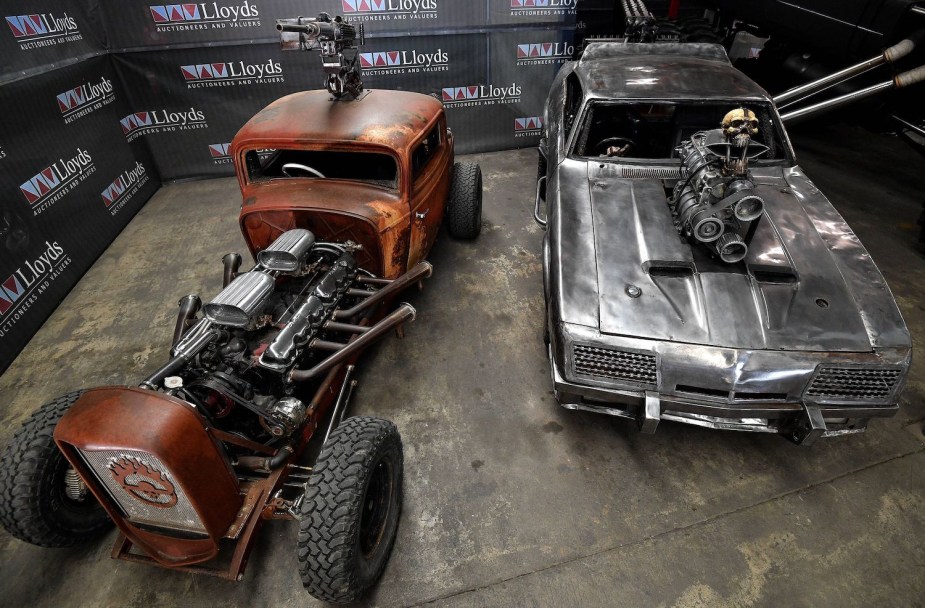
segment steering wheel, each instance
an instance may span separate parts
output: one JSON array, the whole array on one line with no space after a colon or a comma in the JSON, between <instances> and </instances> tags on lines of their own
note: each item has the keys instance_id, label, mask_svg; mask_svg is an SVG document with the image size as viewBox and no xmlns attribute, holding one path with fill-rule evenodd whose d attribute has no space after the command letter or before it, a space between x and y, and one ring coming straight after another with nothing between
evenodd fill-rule
<instances>
[{"instance_id":1,"label":"steering wheel","mask_svg":"<svg viewBox=\"0 0 925 608\"><path fill-rule=\"evenodd\" d=\"M623 152L618 156L624 156L637 147L636 142L630 138L617 136L606 138L597 143L594 148L593 153L598 156L615 156L607 152L610 147L619 147L624 148Z\"/></svg>"},{"instance_id":2,"label":"steering wheel","mask_svg":"<svg viewBox=\"0 0 925 608\"><path fill-rule=\"evenodd\" d=\"M297 163L286 163L280 168L283 174L288 177L299 177L288 172L293 169L307 173L319 178L326 178L322 173L315 169L306 165Z\"/></svg>"}]
</instances>

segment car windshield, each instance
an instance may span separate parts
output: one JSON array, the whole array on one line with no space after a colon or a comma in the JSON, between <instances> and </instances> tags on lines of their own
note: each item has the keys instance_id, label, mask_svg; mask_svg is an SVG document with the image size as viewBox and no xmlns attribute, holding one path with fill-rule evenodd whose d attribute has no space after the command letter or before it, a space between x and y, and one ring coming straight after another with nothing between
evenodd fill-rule
<instances>
[{"instance_id":1,"label":"car windshield","mask_svg":"<svg viewBox=\"0 0 925 608\"><path fill-rule=\"evenodd\" d=\"M245 163L249 181L254 182L281 179L331 179L357 181L384 188L397 189L398 183L398 171L395 158L385 153L294 149L260 149L245 152Z\"/></svg>"},{"instance_id":2,"label":"car windshield","mask_svg":"<svg viewBox=\"0 0 925 608\"><path fill-rule=\"evenodd\" d=\"M744 107L754 112L758 120L758 132L751 140L767 145L769 149L755 160L753 164L773 164L789 157L780 128L768 103L731 101L725 102L632 102L592 101L587 105L573 149L574 156L607 160L640 159L659 161L678 158L677 145L697 132L719 128L723 117L731 110Z\"/></svg>"}]
</instances>

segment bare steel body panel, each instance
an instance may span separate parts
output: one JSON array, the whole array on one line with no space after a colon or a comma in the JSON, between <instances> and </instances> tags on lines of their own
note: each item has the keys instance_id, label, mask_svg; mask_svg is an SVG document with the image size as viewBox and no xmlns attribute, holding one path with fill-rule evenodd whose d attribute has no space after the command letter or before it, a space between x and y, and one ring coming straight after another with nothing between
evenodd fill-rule
<instances>
[{"instance_id":1,"label":"bare steel body panel","mask_svg":"<svg viewBox=\"0 0 925 608\"><path fill-rule=\"evenodd\" d=\"M718 262L679 235L666 200L666 190L681 177L678 159L587 158L570 154L577 127L568 131L563 118L567 77L574 72L583 89L578 121L589 104L600 100L687 103L728 101L731 108L744 102L773 104L768 95L729 64L721 47L704 44L592 44L580 61L565 64L550 89L541 151L548 163L545 190L547 230L544 242L544 281L551 334L550 354L554 381L561 404L567 407L632 417L652 427L662 418L721 428L781 432L814 416L823 433L862 430L869 417L893 415L911 357L911 338L887 284L863 245L833 206L796 164L785 133L783 159L750 168L750 174L765 205L746 258L736 265ZM847 371L887 369L895 381L888 390L865 400L865 393L845 398L806 391L825 365ZM652 378L645 381L589 375L576 367L576 344L599 357L611 352L638 354L652 366Z\"/></svg>"}]
</instances>

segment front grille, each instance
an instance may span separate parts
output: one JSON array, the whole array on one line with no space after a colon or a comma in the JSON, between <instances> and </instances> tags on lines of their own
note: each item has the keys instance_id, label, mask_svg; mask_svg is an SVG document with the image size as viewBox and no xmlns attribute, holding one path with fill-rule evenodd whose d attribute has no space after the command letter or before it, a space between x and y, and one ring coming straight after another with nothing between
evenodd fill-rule
<instances>
[{"instance_id":1,"label":"front grille","mask_svg":"<svg viewBox=\"0 0 925 608\"><path fill-rule=\"evenodd\" d=\"M573 349L575 373L596 377L609 379L654 387L657 382L657 361L655 355L637 352L603 348L576 344Z\"/></svg>"},{"instance_id":2,"label":"front grille","mask_svg":"<svg viewBox=\"0 0 925 608\"><path fill-rule=\"evenodd\" d=\"M866 368L820 366L809 387L805 396L823 399L861 401L884 401L891 397L896 386L902 376L902 368Z\"/></svg>"},{"instance_id":3,"label":"front grille","mask_svg":"<svg viewBox=\"0 0 925 608\"><path fill-rule=\"evenodd\" d=\"M204 525L185 494L170 472L159 459L149 453L133 450L79 450L81 455L112 498L121 508L132 523L193 532L206 533Z\"/></svg>"}]
</instances>

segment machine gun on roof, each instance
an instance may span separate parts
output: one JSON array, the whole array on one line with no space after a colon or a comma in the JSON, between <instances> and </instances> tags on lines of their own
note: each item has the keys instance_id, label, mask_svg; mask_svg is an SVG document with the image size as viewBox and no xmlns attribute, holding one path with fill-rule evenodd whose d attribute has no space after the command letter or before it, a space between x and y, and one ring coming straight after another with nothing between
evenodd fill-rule
<instances>
[{"instance_id":1,"label":"machine gun on roof","mask_svg":"<svg viewBox=\"0 0 925 608\"><path fill-rule=\"evenodd\" d=\"M281 36L281 45L284 50L298 50L309 51L317 48L320 52L323 71L327 76L325 84L328 91L337 99L356 99L360 97L364 89L361 77L361 69L358 60L358 46L365 44L365 33L362 23L355 27L340 16L331 17L326 13L320 13L317 18L307 18L301 17L277 20L276 27Z\"/></svg>"}]
</instances>

